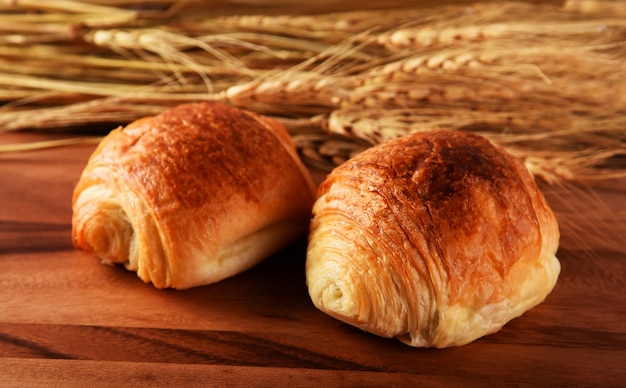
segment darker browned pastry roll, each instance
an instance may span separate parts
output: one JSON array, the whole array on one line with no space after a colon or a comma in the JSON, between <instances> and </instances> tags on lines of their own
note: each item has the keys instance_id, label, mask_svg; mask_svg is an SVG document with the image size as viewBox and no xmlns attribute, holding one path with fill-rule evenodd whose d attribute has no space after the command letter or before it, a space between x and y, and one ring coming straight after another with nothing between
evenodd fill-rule
<instances>
[{"instance_id":1,"label":"darker browned pastry roll","mask_svg":"<svg viewBox=\"0 0 626 388\"><path fill-rule=\"evenodd\" d=\"M315 187L308 172L299 159L293 142L284 127L274 120L249 112L220 104L198 103L179 106L154 117L145 118L113 131L104 139L91 157L75 189L73 200L73 241L76 247L97 255L106 263L122 263L146 282L151 282L157 287L185 288L213 283L246 270L307 233Z\"/></svg>"},{"instance_id":2,"label":"darker browned pastry roll","mask_svg":"<svg viewBox=\"0 0 626 388\"><path fill-rule=\"evenodd\" d=\"M561 267L555 255L558 246L559 234L556 220L533 178L521 162L480 136L456 131L435 131L416 134L393 140L365 151L334 170L319 187L310 233L306 267L307 282L311 299L319 309L340 320L380 336L395 337L412 346L427 347L444 347L461 345L498 330L506 323L544 300L554 287Z\"/></svg>"}]
</instances>

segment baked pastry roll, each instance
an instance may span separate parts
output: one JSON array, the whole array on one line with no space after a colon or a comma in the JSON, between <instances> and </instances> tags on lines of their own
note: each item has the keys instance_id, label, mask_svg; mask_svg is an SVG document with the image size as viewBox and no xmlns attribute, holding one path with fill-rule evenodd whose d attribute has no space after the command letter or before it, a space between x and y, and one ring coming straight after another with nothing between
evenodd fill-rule
<instances>
[{"instance_id":1,"label":"baked pastry roll","mask_svg":"<svg viewBox=\"0 0 626 388\"><path fill-rule=\"evenodd\" d=\"M544 300L554 287L560 271L560 265L555 255L558 246L559 230L554 216L532 177L521 162L480 136L456 131L435 131L405 136L368 149L332 171L318 189L318 198L314 206L306 262L306 276L310 297L318 309L344 322L383 337L394 337L411 346L440 348L466 344L484 335L498 331L503 325Z\"/></svg>"},{"instance_id":2,"label":"baked pastry roll","mask_svg":"<svg viewBox=\"0 0 626 388\"><path fill-rule=\"evenodd\" d=\"M159 115L138 120L125 127L114 130L104 138L90 158L75 188L73 199L73 243L78 248L98 256L106 263L120 263L144 280L159 288L171 287L181 289L213 283L242 272L306 234L315 195L315 186L309 173L298 157L295 146L285 128L274 120L249 112L220 104L197 103L178 106Z\"/></svg>"}]
</instances>

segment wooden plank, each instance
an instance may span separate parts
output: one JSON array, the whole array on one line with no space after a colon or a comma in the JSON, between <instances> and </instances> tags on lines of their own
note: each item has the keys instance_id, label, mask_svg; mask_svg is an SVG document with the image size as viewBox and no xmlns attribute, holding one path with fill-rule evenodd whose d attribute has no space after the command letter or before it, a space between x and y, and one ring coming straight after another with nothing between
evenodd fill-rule
<instances>
[{"instance_id":1,"label":"wooden plank","mask_svg":"<svg viewBox=\"0 0 626 388\"><path fill-rule=\"evenodd\" d=\"M0 386L5 387L50 387L50 381L62 382L64 386L79 386L87 384L91 387L131 386L139 388L161 386L173 387L240 386L253 387L282 386L313 387L318 388L322 386L366 387L378 387L382 385L392 387L418 386L423 387L440 387L442 383L455 386L470 381L475 385L493 384L497 380L490 378L485 380L480 378L460 379L454 376L419 375L399 373L385 374L381 380L381 374L359 371L338 371L317 369L288 368L238 367L223 365L195 365L175 363L129 362L107 362L83 360L45 360L0 358Z\"/></svg>"},{"instance_id":2,"label":"wooden plank","mask_svg":"<svg viewBox=\"0 0 626 388\"><path fill-rule=\"evenodd\" d=\"M304 275L305 239L244 273L216 284L182 291L156 289L122 268L103 265L94 257L74 250L71 243L71 196L74 185L94 146L82 146L0 155L0 367L0 386L98 385L169 386L224 385L372 386L525 384L534 385L620 385L626 378L622 364L626 356L626 306L623 291L626 285L626 249L620 240L626 191L602 189L595 194L605 210L600 213L591 211L595 204L569 206L580 194L570 191L552 192L547 189L548 197L573 224L586 220L581 229L566 229L559 255L563 270L555 290L544 303L509 323L499 332L462 347L440 350L411 348L395 340L379 338L336 321L316 310L308 298ZM33 140L36 135L12 134L0 140L6 142ZM581 230L597 237L581 244Z\"/></svg>"}]
</instances>

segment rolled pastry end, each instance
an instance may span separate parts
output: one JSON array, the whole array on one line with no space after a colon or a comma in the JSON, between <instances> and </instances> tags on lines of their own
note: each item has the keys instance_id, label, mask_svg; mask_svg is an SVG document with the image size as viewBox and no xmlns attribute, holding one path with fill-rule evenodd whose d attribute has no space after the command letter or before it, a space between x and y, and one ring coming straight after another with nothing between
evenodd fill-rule
<instances>
[{"instance_id":1,"label":"rolled pastry end","mask_svg":"<svg viewBox=\"0 0 626 388\"><path fill-rule=\"evenodd\" d=\"M76 202L75 207L84 209L74 212L75 216L73 223L73 242L76 247L99 257L104 262L108 264L127 262L133 237L133 229L126 214L116 199L110 195L109 191L100 186L94 186L83 191Z\"/></svg>"},{"instance_id":2,"label":"rolled pastry end","mask_svg":"<svg viewBox=\"0 0 626 388\"><path fill-rule=\"evenodd\" d=\"M331 279L325 278L317 280L311 287L311 296L320 309L328 312L336 316L354 316L358 315L358 309L352 298L349 296L350 294L349 290L345 289L345 285L339 284Z\"/></svg>"},{"instance_id":3,"label":"rolled pastry end","mask_svg":"<svg viewBox=\"0 0 626 388\"><path fill-rule=\"evenodd\" d=\"M362 311L363 304L359 302L357 290L361 280L354 274L350 273L350 268L346 264L346 252L350 252L349 247L344 245L345 240L332 240L334 245L325 244L325 240L314 237L332 232L322 227L314 231L307 250L306 273L309 295L313 303L318 309L339 320L358 326L360 322L367 322L366 311Z\"/></svg>"},{"instance_id":4,"label":"rolled pastry end","mask_svg":"<svg viewBox=\"0 0 626 388\"><path fill-rule=\"evenodd\" d=\"M406 332L406 326L404 314L398 312L399 306L392 300L387 306L391 313L377 314L371 306L385 303L386 294L376 293L377 285L367 286L373 282L366 273L351 272L344 264L339 264L346 261L345 256L334 258L326 253L324 264L314 259L307 261L307 278L311 280L308 285L310 298L315 306L321 311L334 318L343 322L379 336L389 338L395 337L400 333Z\"/></svg>"},{"instance_id":5,"label":"rolled pastry end","mask_svg":"<svg viewBox=\"0 0 626 388\"><path fill-rule=\"evenodd\" d=\"M343 321L346 316L352 319L358 318L358 307L352 297L352 291L349 283L341 280L350 279L349 274L344 273L345 266L342 264L345 260L341 252L346 250L340 245L332 247L319 243L314 237L310 242L308 248L306 266L305 270L308 284L309 294L314 305L319 309Z\"/></svg>"}]
</instances>

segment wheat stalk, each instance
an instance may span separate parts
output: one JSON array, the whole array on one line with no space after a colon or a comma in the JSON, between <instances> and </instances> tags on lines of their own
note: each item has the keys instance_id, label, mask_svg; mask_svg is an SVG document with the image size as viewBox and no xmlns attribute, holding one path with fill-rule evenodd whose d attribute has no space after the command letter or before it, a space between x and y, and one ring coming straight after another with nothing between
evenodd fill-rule
<instances>
[{"instance_id":1,"label":"wheat stalk","mask_svg":"<svg viewBox=\"0 0 626 388\"><path fill-rule=\"evenodd\" d=\"M432 7L398 6L385 10L335 10L314 14L237 14L199 7L200 2L152 1L152 9L139 1L0 1L0 62L0 132L36 128L43 130L94 123L109 123L114 127L184 102L204 100L224 102L274 116L288 127L306 161L329 169L367 147L408 133L436 128L471 131L483 134L521 158L536 176L552 183L626 176L624 149L626 142L626 22L618 4L604 1L569 0L564 7L513 2L490 2ZM254 1L245 5L254 8L262 3Z\"/></svg>"},{"instance_id":2,"label":"wheat stalk","mask_svg":"<svg viewBox=\"0 0 626 388\"><path fill-rule=\"evenodd\" d=\"M565 3L563 8L568 11L584 14L594 14L611 15L615 17L622 17L626 16L626 3L619 0L567 0Z\"/></svg>"}]
</instances>

